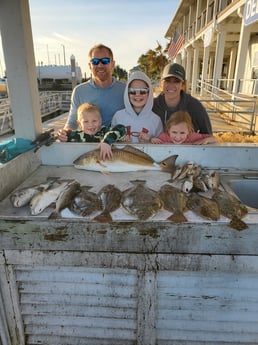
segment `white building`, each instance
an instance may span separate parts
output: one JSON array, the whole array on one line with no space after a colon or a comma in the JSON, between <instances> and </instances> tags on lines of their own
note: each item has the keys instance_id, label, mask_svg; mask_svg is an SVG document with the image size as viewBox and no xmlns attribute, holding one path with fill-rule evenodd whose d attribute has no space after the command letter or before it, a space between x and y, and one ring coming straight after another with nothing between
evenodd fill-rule
<instances>
[{"instance_id":1,"label":"white building","mask_svg":"<svg viewBox=\"0 0 258 345\"><path fill-rule=\"evenodd\" d=\"M257 1L253 0L181 0L176 12L165 35L166 38L171 38L172 43L175 32L184 38L184 42L176 56L173 60L181 64L185 67L188 86L194 94L197 90L197 81L208 82L215 86L222 88L234 94L254 95L258 95L258 10Z\"/></svg>"}]
</instances>

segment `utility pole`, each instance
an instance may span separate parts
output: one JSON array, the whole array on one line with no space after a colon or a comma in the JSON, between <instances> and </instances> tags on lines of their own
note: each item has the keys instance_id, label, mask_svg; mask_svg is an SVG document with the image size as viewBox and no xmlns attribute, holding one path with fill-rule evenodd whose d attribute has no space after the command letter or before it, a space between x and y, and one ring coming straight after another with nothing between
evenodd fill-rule
<instances>
[{"instance_id":1,"label":"utility pole","mask_svg":"<svg viewBox=\"0 0 258 345\"><path fill-rule=\"evenodd\" d=\"M77 83L76 75L76 72L75 59L74 55L71 55L70 59L71 63L71 67L72 83L72 88L73 90L76 85Z\"/></svg>"},{"instance_id":2,"label":"utility pole","mask_svg":"<svg viewBox=\"0 0 258 345\"><path fill-rule=\"evenodd\" d=\"M66 65L66 60L65 47L62 43L61 45L63 48L64 64L65 67Z\"/></svg>"}]
</instances>

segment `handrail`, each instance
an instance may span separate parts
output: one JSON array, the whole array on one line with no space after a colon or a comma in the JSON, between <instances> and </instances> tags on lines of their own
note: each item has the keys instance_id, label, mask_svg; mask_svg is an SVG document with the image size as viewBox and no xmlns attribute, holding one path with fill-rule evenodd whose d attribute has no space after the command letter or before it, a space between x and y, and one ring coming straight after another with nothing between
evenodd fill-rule
<instances>
[{"instance_id":1,"label":"handrail","mask_svg":"<svg viewBox=\"0 0 258 345\"><path fill-rule=\"evenodd\" d=\"M71 91L55 91L57 92L49 91L40 92L40 107L41 111L42 121L48 116L56 112L65 112L69 110L70 104L71 95ZM0 101L0 136L11 132L14 130L13 123L11 106L9 98L2 98Z\"/></svg>"},{"instance_id":2,"label":"handrail","mask_svg":"<svg viewBox=\"0 0 258 345\"><path fill-rule=\"evenodd\" d=\"M216 113L226 121L231 123L235 122L244 132L255 133L256 123L256 116L255 112L256 104L256 100L238 96L231 93L226 90L216 87L212 83L198 80L197 84L200 94L199 99L204 105L208 113Z\"/></svg>"}]
</instances>

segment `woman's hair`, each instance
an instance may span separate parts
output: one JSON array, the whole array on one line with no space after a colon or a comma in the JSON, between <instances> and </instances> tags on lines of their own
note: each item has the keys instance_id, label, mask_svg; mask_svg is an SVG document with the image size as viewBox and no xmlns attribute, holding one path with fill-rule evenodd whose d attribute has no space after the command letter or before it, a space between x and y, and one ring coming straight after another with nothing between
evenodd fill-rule
<instances>
[{"instance_id":1,"label":"woman's hair","mask_svg":"<svg viewBox=\"0 0 258 345\"><path fill-rule=\"evenodd\" d=\"M89 103L84 103L80 105L77 110L77 119L80 121L81 118L83 113L86 111L89 112L99 114L100 118L101 116L100 111L98 107L96 105Z\"/></svg>"},{"instance_id":2,"label":"woman's hair","mask_svg":"<svg viewBox=\"0 0 258 345\"><path fill-rule=\"evenodd\" d=\"M185 122L187 125L189 132L193 132L193 126L190 114L188 112L179 110L171 114L165 125L165 127L166 131L170 131L168 130L172 127L170 126L181 124L179 123Z\"/></svg>"},{"instance_id":3,"label":"woman's hair","mask_svg":"<svg viewBox=\"0 0 258 345\"><path fill-rule=\"evenodd\" d=\"M97 44L93 46L90 50L88 54L89 59L91 59L94 51L96 50L100 50L104 49L108 52L109 56L107 57L110 57L112 61L113 59L113 53L111 49L111 48L108 47L103 44Z\"/></svg>"}]
</instances>

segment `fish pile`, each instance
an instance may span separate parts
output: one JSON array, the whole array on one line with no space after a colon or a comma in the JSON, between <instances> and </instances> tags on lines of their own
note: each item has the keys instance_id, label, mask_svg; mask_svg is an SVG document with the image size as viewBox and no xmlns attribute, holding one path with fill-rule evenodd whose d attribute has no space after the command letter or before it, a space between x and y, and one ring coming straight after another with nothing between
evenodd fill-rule
<instances>
[{"instance_id":1,"label":"fish pile","mask_svg":"<svg viewBox=\"0 0 258 345\"><path fill-rule=\"evenodd\" d=\"M230 220L228 225L232 228L240 231L248 228L247 224L242 220L248 213L248 208L243 204L233 195L226 191L220 189L218 185L218 176L212 172L210 173L202 173L199 167L190 166L195 171L199 171L197 176L193 177L193 181L201 177L205 183L206 188L211 193L206 193L202 190L196 191L192 188L187 191L183 190L182 186L176 186L170 181L160 186L157 191L152 189L147 186L147 181L139 179L130 181L132 186L124 190L120 190L117 186L110 184L105 185L97 192L90 191L92 186L82 185L77 181L73 179L67 180L63 180L58 177L50 177L45 182L14 191L10 196L10 201L13 207L29 207L31 216L35 216L39 215L48 208L54 208L51 212L48 218L55 219L62 217L62 211L67 208L76 216L87 217L91 217L92 221L104 223L109 223L113 221L112 213L120 208L132 216L137 220L141 221L145 221L152 218L161 211L165 210L171 213L165 220L176 223L188 222L186 212L191 211L197 215L207 220L218 221L222 215Z\"/></svg>"},{"instance_id":2,"label":"fish pile","mask_svg":"<svg viewBox=\"0 0 258 345\"><path fill-rule=\"evenodd\" d=\"M112 159L108 159L104 161L100 159L100 150L96 149L88 152L82 155L75 160L74 160L73 164L75 168L80 169L92 171L96 171L104 173L117 172L123 172L142 171L147 170L158 171L162 171L166 172L173 173L175 168L175 162L178 155L173 155L169 157L158 163L153 160L152 157L140 150L130 145L126 145L125 147L121 149L114 147L112 149Z\"/></svg>"},{"instance_id":3,"label":"fish pile","mask_svg":"<svg viewBox=\"0 0 258 345\"><path fill-rule=\"evenodd\" d=\"M219 189L220 181L218 172L214 171L204 171L200 165L197 165L190 161L182 165L176 165L174 171L171 175L171 182L177 181L181 181L181 187L182 191L187 193L194 192L206 192L209 190L215 190Z\"/></svg>"}]
</instances>

